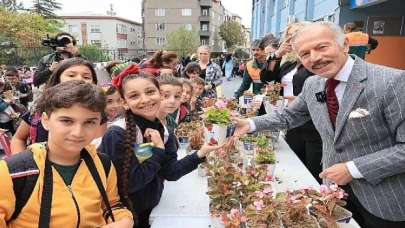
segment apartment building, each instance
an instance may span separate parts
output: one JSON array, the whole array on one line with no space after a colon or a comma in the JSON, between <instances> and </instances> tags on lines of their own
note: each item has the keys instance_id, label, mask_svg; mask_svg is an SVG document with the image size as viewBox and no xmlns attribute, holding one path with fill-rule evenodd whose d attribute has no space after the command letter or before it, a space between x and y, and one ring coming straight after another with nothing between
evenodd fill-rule
<instances>
[{"instance_id":1,"label":"apartment building","mask_svg":"<svg viewBox=\"0 0 405 228\"><path fill-rule=\"evenodd\" d=\"M65 25L61 30L71 33L77 39L77 45L83 45L90 44L98 46L107 52L112 58L116 59L127 60L136 57L144 57L145 54L143 37L142 24L140 23L123 18L115 16L99 14L91 12L82 12L80 13L59 15L64 21Z\"/></svg>"},{"instance_id":2,"label":"apartment building","mask_svg":"<svg viewBox=\"0 0 405 228\"><path fill-rule=\"evenodd\" d=\"M166 42L166 36L169 32L174 30L185 24L190 31L194 27L199 36L201 45L205 45L210 46L213 53L219 53L223 52L224 42L220 39L219 32L219 26L223 23L225 18L224 15L225 10L220 1L221 0L168 0L164 1L160 0L142 0L142 14L144 30L145 45L150 52L163 48L163 46Z\"/></svg>"}]
</instances>

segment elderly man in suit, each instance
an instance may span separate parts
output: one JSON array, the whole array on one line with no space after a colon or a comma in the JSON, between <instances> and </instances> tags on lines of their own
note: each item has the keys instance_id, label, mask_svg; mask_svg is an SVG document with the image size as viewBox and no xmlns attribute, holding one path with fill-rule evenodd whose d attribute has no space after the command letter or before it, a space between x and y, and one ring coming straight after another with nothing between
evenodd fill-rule
<instances>
[{"instance_id":1,"label":"elderly man in suit","mask_svg":"<svg viewBox=\"0 0 405 228\"><path fill-rule=\"evenodd\" d=\"M378 65L368 63L356 56L348 55L349 45L344 32L337 24L325 22L311 24L300 29L295 35L292 41L293 46L303 65L316 75L307 79L300 95L295 98L294 102L280 113L267 115L245 120L238 120L236 129L233 139L237 139L249 131L276 130L285 130L297 127L312 119L323 140L323 172L319 174L326 184L335 183L341 185L349 193L348 204L348 209L354 213L354 217L362 227L385 228L405 227L405 71L398 70Z\"/></svg>"}]
</instances>

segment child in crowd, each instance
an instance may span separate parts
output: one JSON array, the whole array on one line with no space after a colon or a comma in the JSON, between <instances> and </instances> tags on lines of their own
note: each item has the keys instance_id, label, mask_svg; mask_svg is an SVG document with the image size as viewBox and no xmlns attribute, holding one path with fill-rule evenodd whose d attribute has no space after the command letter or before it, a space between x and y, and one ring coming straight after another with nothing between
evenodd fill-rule
<instances>
[{"instance_id":1,"label":"child in crowd","mask_svg":"<svg viewBox=\"0 0 405 228\"><path fill-rule=\"evenodd\" d=\"M181 102L181 98L183 91L183 86L181 82L177 78L170 76L160 76L156 79L158 79L160 89L164 95L157 113L157 117L161 123L173 129L177 128L178 124L187 114L187 110L184 106L180 108Z\"/></svg>"},{"instance_id":2,"label":"child in crowd","mask_svg":"<svg viewBox=\"0 0 405 228\"><path fill-rule=\"evenodd\" d=\"M107 105L104 112L108 119L107 126L108 127L114 122L117 120L121 119L122 106L121 102L122 100L120 95L116 88L110 84L105 84L107 85L102 85L102 89L105 93L107 98Z\"/></svg>"},{"instance_id":3,"label":"child in crowd","mask_svg":"<svg viewBox=\"0 0 405 228\"><path fill-rule=\"evenodd\" d=\"M107 156L97 154L94 147L88 145L97 133L101 115L106 105L106 98L104 94L97 86L80 81L72 81L55 86L45 91L38 101L36 108L42 115L42 122L44 127L49 133L49 138L46 143L31 145L28 150L0 161L0 182L2 186L0 193L0 227L26 227L101 227L109 223L114 227L120 227L133 228L132 214L121 202L118 194L116 170Z\"/></svg>"},{"instance_id":4,"label":"child in crowd","mask_svg":"<svg viewBox=\"0 0 405 228\"><path fill-rule=\"evenodd\" d=\"M159 202L162 195L164 180L175 181L194 170L203 162L206 155L215 150L222 148L224 145L214 146L204 145L199 151L185 157L178 161L176 144L173 130L166 127L156 118L156 115L164 95L161 93L157 79L150 75L140 72L136 65L131 65L113 80L113 85L116 86L123 100L123 106L125 110L125 119L118 120L113 125L109 127L103 138L101 147L101 151L109 155L118 171L120 195L131 200L136 213L139 219L139 228L149 227L149 216L152 210ZM140 144L153 141L152 156L140 162L134 154L134 146Z\"/></svg>"},{"instance_id":5,"label":"child in crowd","mask_svg":"<svg viewBox=\"0 0 405 228\"><path fill-rule=\"evenodd\" d=\"M186 78L190 79L194 78L199 77L200 71L201 73L201 68L199 64L200 63L193 62L191 62L187 64L183 73L183 77Z\"/></svg>"},{"instance_id":6,"label":"child in crowd","mask_svg":"<svg viewBox=\"0 0 405 228\"><path fill-rule=\"evenodd\" d=\"M182 83L183 91L181 98L181 104L180 109L183 105L187 110L187 114L184 118L183 121L186 122L190 122L191 120L191 118L190 113L191 115L190 104L191 98L193 94L193 88L191 83L189 79L183 78L181 78L180 81Z\"/></svg>"},{"instance_id":7,"label":"child in crowd","mask_svg":"<svg viewBox=\"0 0 405 228\"><path fill-rule=\"evenodd\" d=\"M204 90L205 82L202 78L198 77L196 77L191 79L191 83L193 90L193 94L190 101L190 111L193 113L202 111L202 98L201 96Z\"/></svg>"},{"instance_id":8,"label":"child in crowd","mask_svg":"<svg viewBox=\"0 0 405 228\"><path fill-rule=\"evenodd\" d=\"M0 124L0 128L5 129L7 129L9 134L11 134L11 136L15 134L15 130L14 126L13 121L14 118L18 118L20 114L15 112L15 110L11 107L12 101L12 100L7 98L3 96L3 94L5 87L5 82L3 77L0 77Z\"/></svg>"},{"instance_id":9,"label":"child in crowd","mask_svg":"<svg viewBox=\"0 0 405 228\"><path fill-rule=\"evenodd\" d=\"M22 120L23 120L17 130L16 133L11 142L11 150L13 154L23 151L27 148L27 140L29 140L30 144L37 142L44 142L48 140L48 132L44 128L41 121L41 114L36 112L35 110L31 110L21 116ZM96 73L91 63L80 58L72 58L60 62L58 68L53 73L46 86L47 90L48 89L61 83L73 80L80 80L91 84L97 84L97 80ZM105 132L107 128L107 122L108 120L103 113L103 117L101 120L98 135L97 133L97 138L102 136Z\"/></svg>"},{"instance_id":10,"label":"child in crowd","mask_svg":"<svg viewBox=\"0 0 405 228\"><path fill-rule=\"evenodd\" d=\"M174 76L174 72L173 69L172 69L168 67L163 67L161 68L160 68L158 72L158 76Z\"/></svg>"}]
</instances>

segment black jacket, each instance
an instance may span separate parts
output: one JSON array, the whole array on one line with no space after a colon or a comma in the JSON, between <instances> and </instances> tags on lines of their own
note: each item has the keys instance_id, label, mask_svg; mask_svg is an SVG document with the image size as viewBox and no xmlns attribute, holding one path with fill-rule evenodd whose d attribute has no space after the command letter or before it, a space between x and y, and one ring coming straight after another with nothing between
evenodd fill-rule
<instances>
[{"instance_id":1,"label":"black jacket","mask_svg":"<svg viewBox=\"0 0 405 228\"><path fill-rule=\"evenodd\" d=\"M282 76L284 76L296 67L296 62L286 62L281 67L279 62L275 66L273 71L267 70L267 64L263 67L260 73L260 78L262 82L266 84L269 82L273 81L281 83ZM309 71L301 64L298 68L297 71L293 77L292 83L293 85L293 92L294 96L298 96L301 92L303 88L306 79L309 77L315 75ZM311 120L296 129L305 134L301 134L302 139L306 141L310 141L321 140L320 136L313 123Z\"/></svg>"}]
</instances>

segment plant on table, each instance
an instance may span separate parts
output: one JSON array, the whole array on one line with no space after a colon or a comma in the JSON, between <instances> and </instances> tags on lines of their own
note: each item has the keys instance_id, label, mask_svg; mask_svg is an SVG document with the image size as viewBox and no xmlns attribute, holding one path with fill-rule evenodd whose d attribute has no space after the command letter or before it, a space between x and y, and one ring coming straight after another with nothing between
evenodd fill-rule
<instances>
[{"instance_id":1,"label":"plant on table","mask_svg":"<svg viewBox=\"0 0 405 228\"><path fill-rule=\"evenodd\" d=\"M178 126L175 131L176 136L181 137L188 137L189 139L189 149L194 150L199 150L204 143L203 125L199 122L197 121L192 121L194 122L187 123L183 123Z\"/></svg>"},{"instance_id":2,"label":"plant on table","mask_svg":"<svg viewBox=\"0 0 405 228\"><path fill-rule=\"evenodd\" d=\"M247 90L243 92L243 96L246 97L252 98L256 95L254 93L248 90Z\"/></svg>"},{"instance_id":3,"label":"plant on table","mask_svg":"<svg viewBox=\"0 0 405 228\"><path fill-rule=\"evenodd\" d=\"M265 96L267 97L265 97L271 104L275 105L275 104L278 100L282 100L285 99L281 96L280 95L281 89L287 85L284 83L275 83L273 80L266 85Z\"/></svg>"},{"instance_id":4,"label":"plant on table","mask_svg":"<svg viewBox=\"0 0 405 228\"><path fill-rule=\"evenodd\" d=\"M231 124L232 122L232 116L236 116L237 114L236 112L232 112L228 107L227 109L227 104L226 102L222 100L218 100L215 104L214 106L211 106L205 109L204 115L202 117L204 121L204 123L208 125L211 124L217 124L221 126L226 126Z\"/></svg>"},{"instance_id":5,"label":"plant on table","mask_svg":"<svg viewBox=\"0 0 405 228\"><path fill-rule=\"evenodd\" d=\"M239 210L235 208L232 208L229 213L224 212L221 217L221 220L224 226L224 228L240 228L242 224L246 223L246 219L247 219L245 214Z\"/></svg>"},{"instance_id":6,"label":"plant on table","mask_svg":"<svg viewBox=\"0 0 405 228\"><path fill-rule=\"evenodd\" d=\"M283 225L284 223L284 227L295 228L316 228L320 227L316 219L312 216L310 214L308 210L307 205L311 203L312 199L310 198L303 198L299 200L294 198L292 198L287 200L286 199L287 209L282 215L281 214Z\"/></svg>"}]
</instances>

